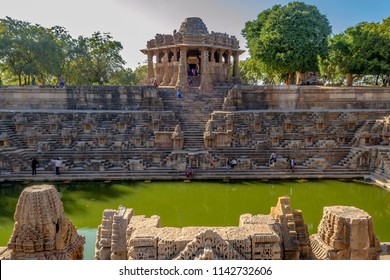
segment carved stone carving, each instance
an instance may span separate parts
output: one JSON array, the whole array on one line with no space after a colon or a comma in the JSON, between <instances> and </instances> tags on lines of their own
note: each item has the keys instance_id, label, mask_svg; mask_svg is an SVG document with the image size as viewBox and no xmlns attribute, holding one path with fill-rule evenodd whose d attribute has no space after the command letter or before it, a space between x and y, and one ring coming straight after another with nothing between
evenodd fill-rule
<instances>
[{"instance_id":1,"label":"carved stone carving","mask_svg":"<svg viewBox=\"0 0 390 280\"><path fill-rule=\"evenodd\" d=\"M8 249L12 250L11 255L11 259L54 259L63 260L82 259L85 240L83 236L78 235L75 226L64 215L64 209L58 193L54 186L48 185L36 185L23 190L22 194L20 195L15 214L15 224L13 233L8 244Z\"/></svg>"},{"instance_id":2,"label":"carved stone carving","mask_svg":"<svg viewBox=\"0 0 390 280\"><path fill-rule=\"evenodd\" d=\"M176 259L185 260L240 260L245 258L235 250L228 242L224 240L216 233L209 229L201 233L196 236L194 240L187 244L185 248L179 255Z\"/></svg>"},{"instance_id":3,"label":"carved stone carving","mask_svg":"<svg viewBox=\"0 0 390 280\"><path fill-rule=\"evenodd\" d=\"M324 208L323 217L318 228L318 234L315 234L310 237L310 242L313 249L313 257L317 259L346 260L344 259L361 260L371 260L379 258L380 250L380 246L375 234L371 216L364 211L354 207L348 206L333 206Z\"/></svg>"},{"instance_id":4,"label":"carved stone carving","mask_svg":"<svg viewBox=\"0 0 390 280\"><path fill-rule=\"evenodd\" d=\"M245 214L241 216L238 227L198 227L176 228L161 228L159 216L148 218L144 216L134 216L132 211L121 206L118 211L110 210L104 210L102 223L98 230L95 259L112 259L114 255L116 259L125 259L125 250L129 260L146 259L162 260L177 259L191 260L210 259L260 259L264 260L279 259L306 259L309 254L309 244L307 230L300 211L291 210L288 197L279 198L278 205L272 209L270 215L255 215ZM123 240L124 234L123 228L126 227L126 245ZM117 223L119 228L114 228Z\"/></svg>"},{"instance_id":5,"label":"carved stone carving","mask_svg":"<svg viewBox=\"0 0 390 280\"><path fill-rule=\"evenodd\" d=\"M180 150L183 148L184 142L184 136L182 131L181 128L180 124L177 124L173 133L172 132L173 149Z\"/></svg>"}]
</instances>

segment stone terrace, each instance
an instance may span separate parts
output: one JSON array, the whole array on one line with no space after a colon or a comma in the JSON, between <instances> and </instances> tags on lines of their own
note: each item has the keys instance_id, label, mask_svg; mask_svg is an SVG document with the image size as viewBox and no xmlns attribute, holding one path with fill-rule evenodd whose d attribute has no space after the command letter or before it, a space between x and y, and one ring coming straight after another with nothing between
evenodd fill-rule
<instances>
[{"instance_id":1,"label":"stone terrace","mask_svg":"<svg viewBox=\"0 0 390 280\"><path fill-rule=\"evenodd\" d=\"M184 91L182 99L178 99L173 88L131 87L67 87L63 88L13 87L0 88L0 99L2 106L0 113L0 180L166 180L185 179L184 170L191 166L195 171L194 179L269 179L292 178L371 178L386 186L390 167L389 139L390 135L389 119L390 107L389 90L384 88L334 88L309 86L269 87L236 86L232 88L215 87L212 93L205 93L194 87ZM50 160L58 157L63 160L61 176L54 176L54 168ZM39 160L38 175L31 176L31 157L35 157ZM290 172L286 161L287 157L294 157L296 162L295 173ZM226 169L226 159L236 158L239 164L233 169ZM272 151L278 154L278 161L270 166L268 159Z\"/></svg>"}]
</instances>

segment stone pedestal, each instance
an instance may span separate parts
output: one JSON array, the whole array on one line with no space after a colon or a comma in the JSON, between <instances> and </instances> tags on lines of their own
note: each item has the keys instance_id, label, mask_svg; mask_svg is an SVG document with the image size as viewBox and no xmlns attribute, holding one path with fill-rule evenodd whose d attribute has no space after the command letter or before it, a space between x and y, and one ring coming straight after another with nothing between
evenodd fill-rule
<instances>
[{"instance_id":1,"label":"stone pedestal","mask_svg":"<svg viewBox=\"0 0 390 280\"><path fill-rule=\"evenodd\" d=\"M348 206L334 206L330 207L325 207L323 217L318 228L318 233L310 237L311 246L313 251L313 258L318 259L345 260L373 260L379 258L380 250L380 246L374 231L372 219L366 212L357 208Z\"/></svg>"}]
</instances>

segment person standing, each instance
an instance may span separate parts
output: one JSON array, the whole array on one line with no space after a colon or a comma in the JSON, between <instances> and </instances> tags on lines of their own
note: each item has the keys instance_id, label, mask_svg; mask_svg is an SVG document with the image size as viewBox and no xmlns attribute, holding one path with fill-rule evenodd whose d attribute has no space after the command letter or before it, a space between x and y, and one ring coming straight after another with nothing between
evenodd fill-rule
<instances>
[{"instance_id":1,"label":"person standing","mask_svg":"<svg viewBox=\"0 0 390 280\"><path fill-rule=\"evenodd\" d=\"M182 93L180 88L178 88L177 93L177 98L181 99L182 97Z\"/></svg>"},{"instance_id":2,"label":"person standing","mask_svg":"<svg viewBox=\"0 0 390 280\"><path fill-rule=\"evenodd\" d=\"M295 159L293 156L290 160L290 165L291 173L294 173L295 165Z\"/></svg>"},{"instance_id":3,"label":"person standing","mask_svg":"<svg viewBox=\"0 0 390 280\"><path fill-rule=\"evenodd\" d=\"M60 175L60 169L62 162L58 157L56 160L51 160L51 162L53 162L55 166L56 170L56 175Z\"/></svg>"},{"instance_id":4,"label":"person standing","mask_svg":"<svg viewBox=\"0 0 390 280\"><path fill-rule=\"evenodd\" d=\"M37 171L36 170L39 163L37 159L34 157L32 160L31 166L32 168L32 175L36 175L37 173Z\"/></svg>"}]
</instances>

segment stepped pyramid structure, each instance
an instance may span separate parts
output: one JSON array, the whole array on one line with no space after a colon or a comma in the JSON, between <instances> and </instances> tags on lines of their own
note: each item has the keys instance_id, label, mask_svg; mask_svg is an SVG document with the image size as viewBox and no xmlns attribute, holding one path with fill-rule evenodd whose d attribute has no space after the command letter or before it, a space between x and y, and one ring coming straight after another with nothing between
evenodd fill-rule
<instances>
[{"instance_id":1,"label":"stepped pyramid structure","mask_svg":"<svg viewBox=\"0 0 390 280\"><path fill-rule=\"evenodd\" d=\"M150 79L158 82L159 86L120 87L116 86L83 86L47 87L33 86L0 88L0 181L27 180L183 180L187 169L193 170L192 179L216 179L220 180L239 179L322 178L370 179L384 186L389 186L390 172L390 90L383 87L260 86L240 85L237 68L238 58L241 53L237 39L224 33L210 32L200 18L187 18L172 35L156 35L142 51L148 55L148 73ZM58 158L62 161L60 177L55 175L52 160ZM31 160L35 157L39 162L36 175L31 175ZM295 170L289 169L288 158L295 158ZM237 163L233 169L225 164L234 158ZM277 153L277 162L269 162L271 153ZM176 92L179 87L182 91L182 98L177 98Z\"/></svg>"}]
</instances>

